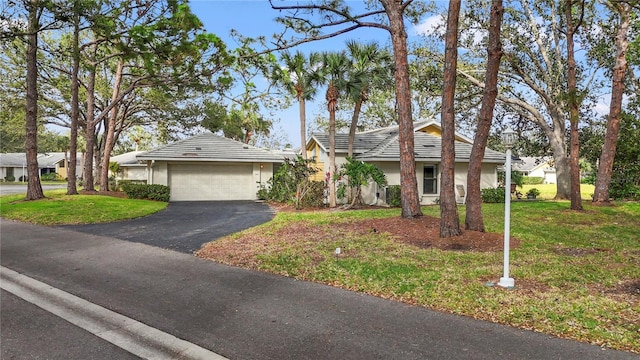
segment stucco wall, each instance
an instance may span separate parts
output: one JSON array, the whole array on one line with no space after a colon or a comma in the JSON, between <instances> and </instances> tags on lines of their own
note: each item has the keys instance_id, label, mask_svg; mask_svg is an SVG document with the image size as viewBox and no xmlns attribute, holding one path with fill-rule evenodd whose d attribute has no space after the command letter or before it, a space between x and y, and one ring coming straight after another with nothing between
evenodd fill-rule
<instances>
[{"instance_id":1,"label":"stucco wall","mask_svg":"<svg viewBox=\"0 0 640 360\"><path fill-rule=\"evenodd\" d=\"M261 188L267 188L267 182L272 178L273 174L273 163L253 163L253 181L256 185L256 190L255 188L256 193Z\"/></svg>"}]
</instances>

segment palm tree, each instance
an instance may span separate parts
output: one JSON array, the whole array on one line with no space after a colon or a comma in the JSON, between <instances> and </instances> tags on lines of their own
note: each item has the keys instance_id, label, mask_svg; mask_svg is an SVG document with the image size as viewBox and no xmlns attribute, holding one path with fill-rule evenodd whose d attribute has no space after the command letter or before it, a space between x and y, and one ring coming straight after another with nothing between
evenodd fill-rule
<instances>
[{"instance_id":1,"label":"palm tree","mask_svg":"<svg viewBox=\"0 0 640 360\"><path fill-rule=\"evenodd\" d=\"M357 125L362 106L369 98L371 88L378 86L383 87L389 87L393 86L393 59L390 53L384 49L380 48L377 42L371 42L364 45L352 40L347 42L348 54L351 61L351 71L349 72L348 95L353 101L355 105L349 132L348 154L349 158L353 156L353 147Z\"/></svg>"},{"instance_id":2,"label":"palm tree","mask_svg":"<svg viewBox=\"0 0 640 360\"><path fill-rule=\"evenodd\" d=\"M302 150L301 154L304 159L307 159L306 148L306 101L313 99L316 94L316 87L314 83L315 75L313 74L319 70L318 64L320 60L320 55L314 52L310 53L308 59L302 52L298 51L294 54L284 52L281 59L284 63L284 71L276 75L275 79L283 85L291 94L295 96L299 104L300 128L300 137Z\"/></svg>"},{"instance_id":3,"label":"palm tree","mask_svg":"<svg viewBox=\"0 0 640 360\"><path fill-rule=\"evenodd\" d=\"M326 52L322 54L322 67L315 79L315 83L323 83L327 85L326 97L329 114L329 145L330 149L329 154L329 203L330 207L336 207L336 192L335 183L332 178L336 171L335 158L335 141L336 125L335 114L338 107L338 101L340 97L340 92L347 88L346 76L349 70L350 62L344 51L342 52Z\"/></svg>"}]
</instances>

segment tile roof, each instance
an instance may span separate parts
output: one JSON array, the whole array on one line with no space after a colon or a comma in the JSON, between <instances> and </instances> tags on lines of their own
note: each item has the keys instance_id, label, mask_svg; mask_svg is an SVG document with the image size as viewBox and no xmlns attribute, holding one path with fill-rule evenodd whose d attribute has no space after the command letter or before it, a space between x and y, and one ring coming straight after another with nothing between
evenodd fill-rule
<instances>
[{"instance_id":1,"label":"tile roof","mask_svg":"<svg viewBox=\"0 0 640 360\"><path fill-rule=\"evenodd\" d=\"M354 146L354 155L357 159L365 161L398 161L400 156L399 149L399 136L396 128L388 127L381 131L369 131L356 134ZM441 157L441 138L437 136L418 131L414 133L414 152L416 161L440 161ZM456 162L469 162L472 145L461 141L455 141ZM496 163L504 163L505 159L505 154L486 148L485 153L484 162ZM336 135L336 153L346 153L348 148L348 134L340 133ZM328 153L329 136L325 133L320 134L313 134L312 138Z\"/></svg>"},{"instance_id":2,"label":"tile roof","mask_svg":"<svg viewBox=\"0 0 640 360\"><path fill-rule=\"evenodd\" d=\"M552 157L523 157L525 156L519 158L520 161L513 163L512 167L514 171L532 171L541 166L544 166L548 168L554 168L548 162L552 161Z\"/></svg>"},{"instance_id":3,"label":"tile roof","mask_svg":"<svg viewBox=\"0 0 640 360\"><path fill-rule=\"evenodd\" d=\"M267 162L283 162L285 155L267 150L254 147L231 139L216 135L210 132L206 132L147 152L137 156L137 160L168 160L191 161L226 162L254 162L258 161Z\"/></svg>"},{"instance_id":4,"label":"tile roof","mask_svg":"<svg viewBox=\"0 0 640 360\"><path fill-rule=\"evenodd\" d=\"M121 165L124 165L137 164L140 162L137 158L137 155L139 155L147 152L145 151L133 151L115 156L111 156L110 158L110 162L115 162Z\"/></svg>"},{"instance_id":5,"label":"tile roof","mask_svg":"<svg viewBox=\"0 0 640 360\"><path fill-rule=\"evenodd\" d=\"M441 138L436 136L421 132L416 132L414 135L414 155L416 161L431 161L436 162L441 160ZM381 143L378 147L357 156L358 160L369 161L398 161L400 157L398 135L391 135L387 140ZM456 162L468 162L470 158L472 146L464 142L456 141L455 146ZM493 163L503 163L505 160L505 155L499 152L490 149L486 149L483 161Z\"/></svg>"},{"instance_id":6,"label":"tile roof","mask_svg":"<svg viewBox=\"0 0 640 360\"><path fill-rule=\"evenodd\" d=\"M38 164L39 168L54 168L56 164L65 159L65 152L48 152L46 153L39 153L37 157ZM5 167L19 167L26 166L26 153L0 153L0 166ZM78 154L79 158L81 158L81 154Z\"/></svg>"}]
</instances>

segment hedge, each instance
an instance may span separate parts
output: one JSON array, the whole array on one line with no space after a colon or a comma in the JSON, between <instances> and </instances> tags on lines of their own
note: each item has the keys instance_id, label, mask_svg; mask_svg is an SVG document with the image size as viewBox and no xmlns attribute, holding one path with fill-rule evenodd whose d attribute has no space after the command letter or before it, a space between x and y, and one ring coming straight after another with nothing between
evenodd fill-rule
<instances>
[{"instance_id":1,"label":"hedge","mask_svg":"<svg viewBox=\"0 0 640 360\"><path fill-rule=\"evenodd\" d=\"M128 198L137 199L147 199L159 201L168 202L170 198L170 188L167 186L155 184L145 184L127 183L122 185L123 190L126 194Z\"/></svg>"},{"instance_id":2,"label":"hedge","mask_svg":"<svg viewBox=\"0 0 640 360\"><path fill-rule=\"evenodd\" d=\"M543 184L544 180L544 178L542 177L538 177L524 176L523 179L523 184L526 185L538 185Z\"/></svg>"},{"instance_id":3,"label":"hedge","mask_svg":"<svg viewBox=\"0 0 640 360\"><path fill-rule=\"evenodd\" d=\"M505 188L485 188L481 190L481 197L483 203L504 203L505 199Z\"/></svg>"}]
</instances>

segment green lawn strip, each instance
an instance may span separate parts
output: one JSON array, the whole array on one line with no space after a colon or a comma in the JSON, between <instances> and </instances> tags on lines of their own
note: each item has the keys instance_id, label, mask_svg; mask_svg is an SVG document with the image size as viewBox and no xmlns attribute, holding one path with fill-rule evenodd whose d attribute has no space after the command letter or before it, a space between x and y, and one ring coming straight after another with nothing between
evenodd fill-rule
<instances>
[{"instance_id":1,"label":"green lawn strip","mask_svg":"<svg viewBox=\"0 0 640 360\"><path fill-rule=\"evenodd\" d=\"M519 187L516 189L520 192L526 197L527 191L532 188L540 189L540 195L537 196L537 199L551 200L555 197L557 189L557 184L537 184L535 185L523 185L521 188ZM581 184L581 199L592 201L592 196L594 192L595 186L590 184Z\"/></svg>"},{"instance_id":2,"label":"green lawn strip","mask_svg":"<svg viewBox=\"0 0 640 360\"><path fill-rule=\"evenodd\" d=\"M65 195L66 189L45 191L45 199L33 201L24 201L24 195L11 195L0 197L0 214L3 218L44 225L80 224L110 222L146 216L166 208L167 203L146 200L128 199L97 195Z\"/></svg>"},{"instance_id":3,"label":"green lawn strip","mask_svg":"<svg viewBox=\"0 0 640 360\"><path fill-rule=\"evenodd\" d=\"M520 241L520 246L511 250L511 268L516 284L516 289L507 290L494 286L487 286L487 282L496 282L502 274L502 252L459 252L420 248L396 242L386 234L372 234L360 235L333 229L331 225L367 217L367 211L278 213L273 222L216 242L218 247L245 235L269 240L268 244L247 248L255 254L250 267L297 278L319 282L454 313L511 325L619 349L640 352L640 308L637 295L626 293L621 288L640 280L640 224L638 216L640 203L624 203L611 207L593 207L585 204L585 212L570 212L566 202L539 201L514 203L512 209L511 235ZM487 232L503 232L504 204L485 204L483 210ZM304 224L313 226L313 234L300 233L296 241L281 238L278 229ZM399 216L399 209L370 211L374 217ZM436 205L422 208L425 214L439 216L439 209ZM342 255L335 257L335 247L341 247ZM460 207L461 219L464 220L464 207Z\"/></svg>"}]
</instances>

